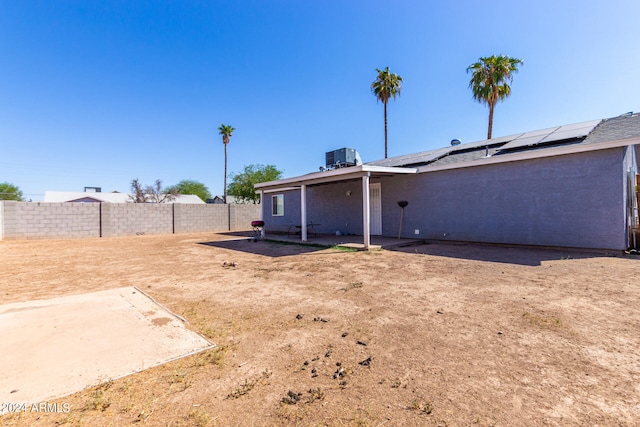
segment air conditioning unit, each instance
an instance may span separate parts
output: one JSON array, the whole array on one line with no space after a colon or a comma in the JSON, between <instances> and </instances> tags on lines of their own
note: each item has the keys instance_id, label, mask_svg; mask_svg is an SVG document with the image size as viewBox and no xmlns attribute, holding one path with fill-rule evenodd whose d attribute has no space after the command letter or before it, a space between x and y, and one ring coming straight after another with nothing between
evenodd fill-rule
<instances>
[{"instance_id":1,"label":"air conditioning unit","mask_svg":"<svg viewBox=\"0 0 640 427\"><path fill-rule=\"evenodd\" d=\"M331 151L326 153L326 168L329 169L346 167L358 165L362 163L359 153L355 149L349 148L342 148L340 149Z\"/></svg>"}]
</instances>

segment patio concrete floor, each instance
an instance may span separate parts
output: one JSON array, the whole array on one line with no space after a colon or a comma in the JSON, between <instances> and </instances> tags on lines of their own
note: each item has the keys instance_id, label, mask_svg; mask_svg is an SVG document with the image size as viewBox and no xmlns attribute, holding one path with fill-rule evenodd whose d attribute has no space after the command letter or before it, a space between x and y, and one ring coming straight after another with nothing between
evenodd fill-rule
<instances>
[{"instance_id":1,"label":"patio concrete floor","mask_svg":"<svg viewBox=\"0 0 640 427\"><path fill-rule=\"evenodd\" d=\"M302 242L299 234L294 235L266 233L265 239L275 241L303 244L316 245L331 247L336 246L361 250L365 250L364 247L363 236L359 235L347 235L339 236L328 234L313 234L308 236L307 242ZM378 236L371 236L369 250L382 249L390 249L396 247L407 246L421 243L425 241L424 239L414 239Z\"/></svg>"}]
</instances>

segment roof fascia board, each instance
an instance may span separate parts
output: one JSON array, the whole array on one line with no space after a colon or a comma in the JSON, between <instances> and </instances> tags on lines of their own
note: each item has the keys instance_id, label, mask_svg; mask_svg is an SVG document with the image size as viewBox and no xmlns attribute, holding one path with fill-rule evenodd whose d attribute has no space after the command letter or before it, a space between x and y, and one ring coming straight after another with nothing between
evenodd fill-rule
<instances>
[{"instance_id":1,"label":"roof fascia board","mask_svg":"<svg viewBox=\"0 0 640 427\"><path fill-rule=\"evenodd\" d=\"M418 173L422 173L439 171L504 163L563 155L570 154L608 149L640 144L640 138L635 137L626 139L588 144L580 144L567 146L542 149L526 152L502 155L495 156L472 161L436 166L431 166L427 165L420 168Z\"/></svg>"},{"instance_id":2,"label":"roof fascia board","mask_svg":"<svg viewBox=\"0 0 640 427\"><path fill-rule=\"evenodd\" d=\"M285 180L288 182L281 183L274 181L269 185L264 185L265 183L255 185L255 187L258 191L262 190L266 192L281 191L288 189L299 189L301 185L314 185L332 182L342 181L359 178L368 174L365 172L356 172L349 174L343 174L335 176L330 176L312 179L299 177Z\"/></svg>"},{"instance_id":3,"label":"roof fascia board","mask_svg":"<svg viewBox=\"0 0 640 427\"><path fill-rule=\"evenodd\" d=\"M311 185L348 180L362 177L372 173L383 174L413 174L417 173L417 168L389 167L366 165L342 168L324 172L317 172L306 175L274 181L256 184L254 187L258 190L270 190L281 189L294 186L307 185Z\"/></svg>"},{"instance_id":4,"label":"roof fascia board","mask_svg":"<svg viewBox=\"0 0 640 427\"><path fill-rule=\"evenodd\" d=\"M268 194L278 192L289 191L300 190L300 186L295 186L281 187L277 186L279 187L273 187L268 189L256 190L256 194L260 194L261 190L264 194Z\"/></svg>"},{"instance_id":5,"label":"roof fascia board","mask_svg":"<svg viewBox=\"0 0 640 427\"><path fill-rule=\"evenodd\" d=\"M377 166L375 165L363 165L363 170L367 172L378 173L388 173L395 174L399 173L404 174L412 174L417 173L417 168L403 167Z\"/></svg>"}]
</instances>

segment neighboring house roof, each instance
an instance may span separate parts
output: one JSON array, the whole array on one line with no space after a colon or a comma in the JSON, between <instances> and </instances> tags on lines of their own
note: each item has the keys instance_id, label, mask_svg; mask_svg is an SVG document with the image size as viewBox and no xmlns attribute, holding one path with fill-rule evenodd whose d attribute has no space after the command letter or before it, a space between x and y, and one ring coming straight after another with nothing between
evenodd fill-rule
<instances>
[{"instance_id":1,"label":"neighboring house roof","mask_svg":"<svg viewBox=\"0 0 640 427\"><path fill-rule=\"evenodd\" d=\"M223 204L224 202L223 196L216 195L211 199L207 199L207 203L214 204ZM241 204L246 203L241 200L241 199L234 197L236 196L227 195L227 204Z\"/></svg>"},{"instance_id":2,"label":"neighboring house roof","mask_svg":"<svg viewBox=\"0 0 640 427\"><path fill-rule=\"evenodd\" d=\"M118 203L130 203L131 199L129 194L123 193L91 192L72 192L46 191L44 199L44 202L95 202ZM167 203L196 204L205 204L197 195L178 195L174 200L164 202Z\"/></svg>"}]
</instances>

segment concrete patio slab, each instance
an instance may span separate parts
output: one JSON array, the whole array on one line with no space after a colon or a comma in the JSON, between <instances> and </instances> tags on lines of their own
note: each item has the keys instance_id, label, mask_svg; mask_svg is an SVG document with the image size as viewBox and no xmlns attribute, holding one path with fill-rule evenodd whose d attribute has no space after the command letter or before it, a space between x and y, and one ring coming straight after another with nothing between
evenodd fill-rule
<instances>
[{"instance_id":1,"label":"concrete patio slab","mask_svg":"<svg viewBox=\"0 0 640 427\"><path fill-rule=\"evenodd\" d=\"M363 237L359 235L346 235L338 236L330 234L315 234L308 236L306 244L331 247L336 246L360 250L364 250ZM395 247L399 247L412 245L424 242L424 239L414 239L377 236L371 236L371 243L369 247L370 250L383 249L391 249ZM304 244L300 239L300 235L295 235L268 233L265 238L269 240L293 243Z\"/></svg>"},{"instance_id":2,"label":"concrete patio slab","mask_svg":"<svg viewBox=\"0 0 640 427\"><path fill-rule=\"evenodd\" d=\"M184 327L184 321L164 308L137 288L126 287L92 293L51 299L8 304L0 306L0 402L34 404L73 393L107 380L121 377L214 347L215 345Z\"/></svg>"}]
</instances>

